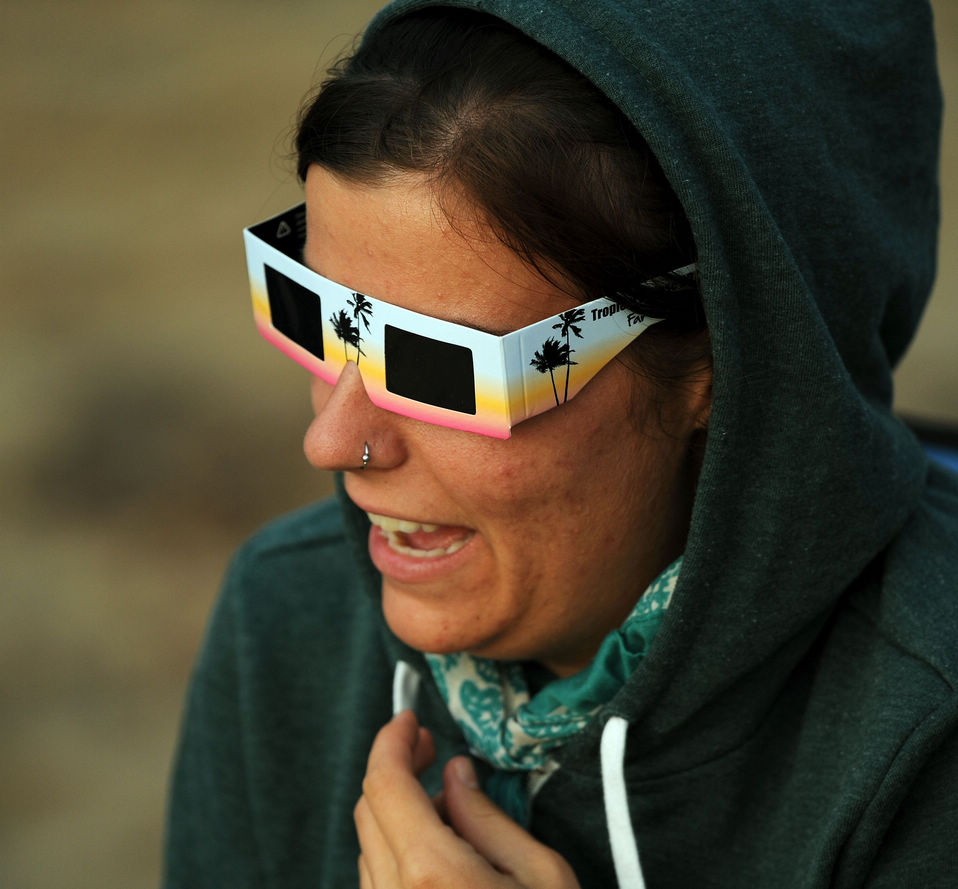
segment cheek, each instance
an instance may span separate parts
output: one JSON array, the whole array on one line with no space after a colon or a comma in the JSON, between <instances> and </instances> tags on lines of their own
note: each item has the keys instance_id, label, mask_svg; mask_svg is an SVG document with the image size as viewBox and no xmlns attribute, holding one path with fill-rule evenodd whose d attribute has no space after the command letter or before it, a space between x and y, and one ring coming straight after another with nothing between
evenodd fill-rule
<instances>
[{"instance_id":1,"label":"cheek","mask_svg":"<svg viewBox=\"0 0 958 889\"><path fill-rule=\"evenodd\" d=\"M504 442L478 441L468 450L456 449L457 459L448 461L443 473L448 487L481 515L495 521L497 527L509 533L520 533L526 541L552 536L579 523L579 517L597 496L602 500L601 485L602 475L591 472L590 459L601 445L600 436L589 428L579 429L574 433L547 422L544 416L541 423L535 418L517 429L512 438Z\"/></svg>"},{"instance_id":2,"label":"cheek","mask_svg":"<svg viewBox=\"0 0 958 889\"><path fill-rule=\"evenodd\" d=\"M598 416L586 411L554 416L560 423L549 425L544 415L541 429L532 428L520 456L490 468L486 487L489 507L496 510L502 524L529 541L545 545L554 556L560 550L581 559L583 550L610 545L612 536L621 540L647 531L647 524L661 506L661 496L670 488L674 475L673 457L681 445L664 443L652 433L639 431L622 412L609 410Z\"/></svg>"}]
</instances>

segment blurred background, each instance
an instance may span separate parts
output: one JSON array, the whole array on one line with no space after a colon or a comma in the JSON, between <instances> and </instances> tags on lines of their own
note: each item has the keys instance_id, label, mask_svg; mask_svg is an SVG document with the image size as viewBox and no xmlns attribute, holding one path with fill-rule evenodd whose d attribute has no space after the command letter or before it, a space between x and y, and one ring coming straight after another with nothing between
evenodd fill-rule
<instances>
[{"instance_id":1,"label":"blurred background","mask_svg":"<svg viewBox=\"0 0 958 889\"><path fill-rule=\"evenodd\" d=\"M311 415L304 371L261 342L251 323L240 228L298 200L286 140L300 99L380 4L379 0L254 2L250 0L122 0L5 0L0 11L0 142L3 158L0 257L0 887L7 889L144 889L158 885L166 783L189 671L228 556L239 542L271 516L328 493L329 479L309 469L300 452L300 438ZM953 344L958 327L958 134L955 113L947 113L943 179L945 208L938 286L921 333L898 375L898 408L926 420L958 423L958 365ZM947 97L958 98L958 3L936 0L942 73Z\"/></svg>"}]
</instances>

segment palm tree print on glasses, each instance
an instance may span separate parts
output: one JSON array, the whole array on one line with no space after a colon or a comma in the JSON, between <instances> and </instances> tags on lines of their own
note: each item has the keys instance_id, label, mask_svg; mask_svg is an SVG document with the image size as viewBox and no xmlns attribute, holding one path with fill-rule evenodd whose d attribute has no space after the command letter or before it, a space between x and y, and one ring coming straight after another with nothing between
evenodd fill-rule
<instances>
[{"instance_id":1,"label":"palm tree print on glasses","mask_svg":"<svg viewBox=\"0 0 958 889\"><path fill-rule=\"evenodd\" d=\"M372 304L364 294L357 292L352 292L352 298L347 300L348 305L352 307L353 311L353 318L356 323L356 343L351 343L357 347L356 362L358 367L360 360L360 354L366 354L362 352L359 345L362 341L362 337L359 334L359 326L361 322L368 333L370 330L369 320L372 315Z\"/></svg>"},{"instance_id":2,"label":"palm tree print on glasses","mask_svg":"<svg viewBox=\"0 0 958 889\"><path fill-rule=\"evenodd\" d=\"M344 358L348 361L347 345L355 347L357 351L357 366L360 354L364 354L360 347L361 338L359 329L344 309L343 308L329 318L337 338L343 342Z\"/></svg>"},{"instance_id":3,"label":"palm tree print on glasses","mask_svg":"<svg viewBox=\"0 0 958 889\"><path fill-rule=\"evenodd\" d=\"M582 338L581 328L576 325L585 320L585 311L580 308L575 308L559 314L560 322L552 325L552 329L559 329L559 335L564 336L567 354L565 363L566 367L565 384L563 403L568 399L569 375L571 365L577 363L570 360L570 355L576 351L570 347L570 332L578 338Z\"/></svg>"},{"instance_id":4,"label":"palm tree print on glasses","mask_svg":"<svg viewBox=\"0 0 958 889\"><path fill-rule=\"evenodd\" d=\"M539 373L550 373L556 405L560 405L554 375L554 369L566 365L568 375L568 366L577 363L571 360L571 350L568 344L560 343L555 337L549 337L535 353L530 363ZM563 402L567 399L567 388L566 397Z\"/></svg>"}]
</instances>

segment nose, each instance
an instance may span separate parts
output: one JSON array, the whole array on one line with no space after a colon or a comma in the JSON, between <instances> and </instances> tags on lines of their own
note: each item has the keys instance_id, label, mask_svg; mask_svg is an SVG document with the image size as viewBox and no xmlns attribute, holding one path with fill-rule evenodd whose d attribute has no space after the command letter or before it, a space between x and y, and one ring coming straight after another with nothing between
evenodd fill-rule
<instances>
[{"instance_id":1,"label":"nose","mask_svg":"<svg viewBox=\"0 0 958 889\"><path fill-rule=\"evenodd\" d=\"M339 471L362 470L364 450L368 447L369 458L367 471L393 468L405 461L406 451L396 415L373 404L367 395L359 369L354 362L348 361L334 386L314 377L312 384L312 398L315 417L308 428L304 438L304 452L310 464L319 469Z\"/></svg>"}]
</instances>

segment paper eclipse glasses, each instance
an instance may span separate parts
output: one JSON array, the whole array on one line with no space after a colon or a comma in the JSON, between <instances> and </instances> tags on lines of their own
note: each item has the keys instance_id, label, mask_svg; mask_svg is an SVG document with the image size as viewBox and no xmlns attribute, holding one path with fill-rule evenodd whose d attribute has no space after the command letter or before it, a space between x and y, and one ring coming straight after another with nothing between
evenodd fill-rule
<instances>
[{"instance_id":1,"label":"paper eclipse glasses","mask_svg":"<svg viewBox=\"0 0 958 889\"><path fill-rule=\"evenodd\" d=\"M415 312L354 291L320 275L301 263L306 231L306 204L302 204L243 230L255 320L263 337L325 382L334 384L348 361L357 363L369 399L379 407L426 422L504 439L509 437L512 426L572 399L608 362L658 319L634 313L603 297L501 336Z\"/></svg>"}]
</instances>

